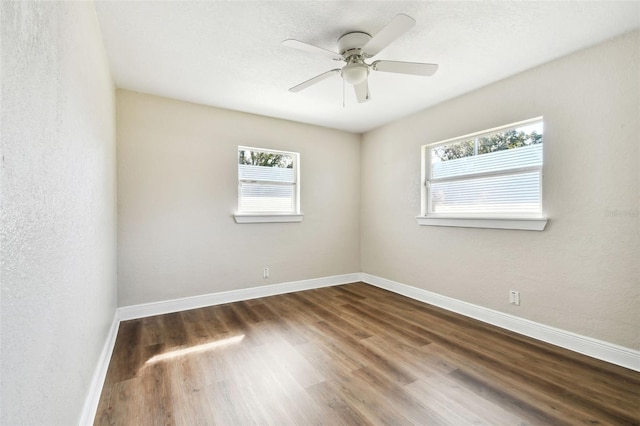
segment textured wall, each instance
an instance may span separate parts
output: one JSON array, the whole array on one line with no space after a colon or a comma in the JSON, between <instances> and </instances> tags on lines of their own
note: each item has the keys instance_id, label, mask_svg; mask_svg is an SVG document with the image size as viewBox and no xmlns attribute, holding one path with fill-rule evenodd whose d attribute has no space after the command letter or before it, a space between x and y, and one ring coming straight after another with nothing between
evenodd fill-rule
<instances>
[{"instance_id":1,"label":"textured wall","mask_svg":"<svg viewBox=\"0 0 640 426\"><path fill-rule=\"evenodd\" d=\"M286 121L192 104L119 90L117 94L118 194L118 298L121 306L306 279L358 272L360 268L359 241L359 169L360 139L357 135ZM232 216L237 206L237 145L242 145L300 152L301 172L301 209L305 216L301 223L236 224ZM262 279L262 266L271 267L271 278Z\"/></svg>"},{"instance_id":2,"label":"textured wall","mask_svg":"<svg viewBox=\"0 0 640 426\"><path fill-rule=\"evenodd\" d=\"M92 2L14 2L2 1L2 86L1 137L2 160L0 176L2 211L0 220L1 341L1 404L0 425L71 425L77 422L115 311L115 135L114 92Z\"/></svg>"},{"instance_id":3,"label":"textured wall","mask_svg":"<svg viewBox=\"0 0 640 426\"><path fill-rule=\"evenodd\" d=\"M547 64L375 130L364 136L362 148L362 270L368 273L563 329L640 350L640 270L639 157L640 137L640 34L636 32ZM550 220L546 230L541 232L418 226L414 217L420 213L420 149L421 145L537 116L544 116L545 128L543 203ZM519 307L508 304L508 289L520 290L522 303Z\"/></svg>"}]
</instances>

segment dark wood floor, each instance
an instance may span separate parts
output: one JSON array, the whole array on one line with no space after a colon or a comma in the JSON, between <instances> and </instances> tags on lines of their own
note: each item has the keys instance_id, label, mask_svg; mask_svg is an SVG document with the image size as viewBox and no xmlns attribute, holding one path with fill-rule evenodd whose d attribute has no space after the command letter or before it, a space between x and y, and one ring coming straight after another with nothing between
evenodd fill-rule
<instances>
[{"instance_id":1,"label":"dark wood floor","mask_svg":"<svg viewBox=\"0 0 640 426\"><path fill-rule=\"evenodd\" d=\"M497 328L361 283L294 293L128 321L121 323L95 421L96 425L224 425L407 424L452 425L485 424L493 425L640 424L640 373L602 362Z\"/></svg>"}]
</instances>

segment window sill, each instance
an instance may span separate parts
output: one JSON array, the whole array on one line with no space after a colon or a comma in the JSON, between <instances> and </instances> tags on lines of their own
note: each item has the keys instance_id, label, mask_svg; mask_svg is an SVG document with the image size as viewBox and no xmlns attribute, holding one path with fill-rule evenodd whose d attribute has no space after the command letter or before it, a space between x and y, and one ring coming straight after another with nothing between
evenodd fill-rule
<instances>
[{"instance_id":1,"label":"window sill","mask_svg":"<svg viewBox=\"0 0 640 426\"><path fill-rule=\"evenodd\" d=\"M430 217L418 216L416 219L419 225L424 226L468 227L475 228L507 229L520 230L540 231L544 230L548 220L544 218L458 218Z\"/></svg>"},{"instance_id":2,"label":"window sill","mask_svg":"<svg viewBox=\"0 0 640 426\"><path fill-rule=\"evenodd\" d=\"M274 223L297 222L301 222L303 218L303 214L234 214L235 221L240 224L245 223Z\"/></svg>"}]
</instances>

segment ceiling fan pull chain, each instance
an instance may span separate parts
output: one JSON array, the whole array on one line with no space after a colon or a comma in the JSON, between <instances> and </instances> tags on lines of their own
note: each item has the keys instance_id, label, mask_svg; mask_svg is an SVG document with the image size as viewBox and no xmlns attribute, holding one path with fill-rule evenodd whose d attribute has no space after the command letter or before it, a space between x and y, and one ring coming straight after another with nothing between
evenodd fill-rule
<instances>
[{"instance_id":1,"label":"ceiling fan pull chain","mask_svg":"<svg viewBox=\"0 0 640 426\"><path fill-rule=\"evenodd\" d=\"M342 83L343 88L342 93L342 104L343 108L346 108L345 101L345 84L346 84L344 79L342 79Z\"/></svg>"}]
</instances>

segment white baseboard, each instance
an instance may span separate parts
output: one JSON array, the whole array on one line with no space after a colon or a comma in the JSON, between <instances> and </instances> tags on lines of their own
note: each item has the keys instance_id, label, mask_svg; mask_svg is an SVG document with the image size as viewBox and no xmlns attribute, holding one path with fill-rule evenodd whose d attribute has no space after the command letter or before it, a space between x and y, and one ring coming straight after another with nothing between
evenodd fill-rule
<instances>
[{"instance_id":1,"label":"white baseboard","mask_svg":"<svg viewBox=\"0 0 640 426\"><path fill-rule=\"evenodd\" d=\"M365 273L354 273L342 275L263 286L144 304L121 307L116 312L88 392L79 423L82 426L93 424L104 382L114 346L120 321L128 320L239 301L361 281L393 292L527 336L633 370L640 371L640 351L635 350L573 333L451 298Z\"/></svg>"},{"instance_id":2,"label":"white baseboard","mask_svg":"<svg viewBox=\"0 0 640 426\"><path fill-rule=\"evenodd\" d=\"M347 274L313 279L290 282L208 294L165 301L121 307L117 313L119 320L128 320L204 307L209 306L264 297L312 289L356 282L360 280L360 273Z\"/></svg>"},{"instance_id":3,"label":"white baseboard","mask_svg":"<svg viewBox=\"0 0 640 426\"><path fill-rule=\"evenodd\" d=\"M116 312L96 367L82 411L79 423L80 426L86 426L93 425L100 398L108 368L113 351L120 322Z\"/></svg>"},{"instance_id":4,"label":"white baseboard","mask_svg":"<svg viewBox=\"0 0 640 426\"><path fill-rule=\"evenodd\" d=\"M640 372L640 351L559 329L518 317L434 293L365 273L360 273L360 281L457 313L539 340L608 362Z\"/></svg>"}]
</instances>

